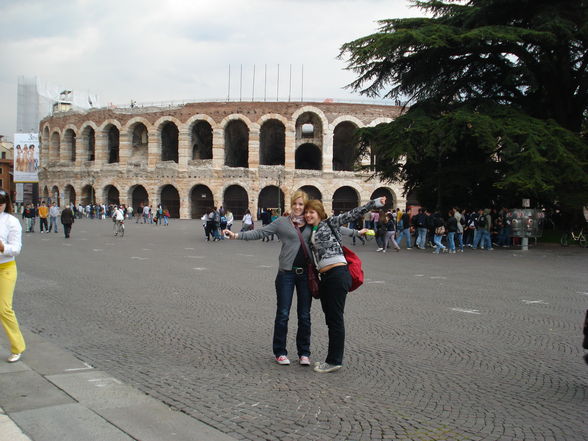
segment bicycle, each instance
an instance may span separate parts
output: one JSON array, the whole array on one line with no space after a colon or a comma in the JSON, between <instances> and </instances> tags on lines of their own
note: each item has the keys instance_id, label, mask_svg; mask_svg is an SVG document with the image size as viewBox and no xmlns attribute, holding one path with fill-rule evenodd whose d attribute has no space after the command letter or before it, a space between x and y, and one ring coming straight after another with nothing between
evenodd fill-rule
<instances>
[{"instance_id":1,"label":"bicycle","mask_svg":"<svg viewBox=\"0 0 588 441\"><path fill-rule=\"evenodd\" d=\"M573 230L563 233L560 239L561 246L566 247L568 246L570 242L577 242L580 247L588 247L588 242L583 232L583 228L582 227L576 235Z\"/></svg>"},{"instance_id":2,"label":"bicycle","mask_svg":"<svg viewBox=\"0 0 588 441\"><path fill-rule=\"evenodd\" d=\"M124 237L125 228L124 224L124 220L122 221L115 221L114 228L114 236L117 236Z\"/></svg>"}]
</instances>

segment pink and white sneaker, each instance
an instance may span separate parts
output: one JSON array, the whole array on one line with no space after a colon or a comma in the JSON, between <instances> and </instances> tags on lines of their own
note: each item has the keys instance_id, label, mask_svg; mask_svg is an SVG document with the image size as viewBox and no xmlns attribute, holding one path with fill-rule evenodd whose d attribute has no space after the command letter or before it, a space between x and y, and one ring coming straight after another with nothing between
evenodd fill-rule
<instances>
[{"instance_id":1,"label":"pink and white sneaker","mask_svg":"<svg viewBox=\"0 0 588 441\"><path fill-rule=\"evenodd\" d=\"M283 355L276 357L276 362L281 365L290 365L290 361L287 356Z\"/></svg>"},{"instance_id":2,"label":"pink and white sneaker","mask_svg":"<svg viewBox=\"0 0 588 441\"><path fill-rule=\"evenodd\" d=\"M299 359L299 364L303 366L310 366L310 360L308 356L301 356Z\"/></svg>"}]
</instances>

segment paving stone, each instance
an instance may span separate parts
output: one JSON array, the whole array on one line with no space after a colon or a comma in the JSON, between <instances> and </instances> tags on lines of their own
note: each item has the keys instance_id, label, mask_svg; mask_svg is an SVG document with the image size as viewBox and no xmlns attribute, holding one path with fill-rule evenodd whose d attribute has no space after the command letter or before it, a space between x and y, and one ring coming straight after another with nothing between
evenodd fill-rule
<instances>
[{"instance_id":1,"label":"paving stone","mask_svg":"<svg viewBox=\"0 0 588 441\"><path fill-rule=\"evenodd\" d=\"M376 253L374 242L352 248L361 256L368 283L348 296L345 315L347 336L344 368L334 374L320 375L296 365L276 366L270 349L275 309L274 283L280 242L203 241L200 221L175 221L167 228L130 223L123 239L113 244L109 222L83 220L75 223L71 238L67 253L61 253L64 238L51 236L42 242L39 235L25 235L14 307L23 326L83 361L232 437L250 440L265 439L272 429L280 434L274 441L285 441L297 435L301 439L403 439L502 440L505 436L533 440L539 434L560 441L588 439L588 428L577 423L586 419L582 411L587 393L581 347L581 323L585 302L587 255L585 250L549 246L524 253L502 250L436 256L428 252ZM327 346L327 333L319 301L312 304L312 361L323 361ZM295 359L296 302L290 314L289 355ZM205 256L198 264L186 255ZM206 271L193 271L194 266L207 267Z\"/></svg>"}]
</instances>

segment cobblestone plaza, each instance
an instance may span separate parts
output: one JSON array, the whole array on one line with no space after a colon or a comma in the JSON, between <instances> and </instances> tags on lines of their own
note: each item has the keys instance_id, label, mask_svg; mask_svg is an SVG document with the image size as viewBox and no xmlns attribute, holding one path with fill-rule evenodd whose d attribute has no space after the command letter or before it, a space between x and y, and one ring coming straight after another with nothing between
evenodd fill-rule
<instances>
[{"instance_id":1,"label":"cobblestone plaza","mask_svg":"<svg viewBox=\"0 0 588 441\"><path fill-rule=\"evenodd\" d=\"M91 364L237 439L254 440L584 440L588 438L586 395L588 366L582 361L581 327L588 300L587 250L544 245L526 252L517 250L471 251L454 255L436 255L416 249L384 255L375 252L375 243L354 247L363 260L367 283L348 297L346 312L347 338L345 367L337 373L320 375L298 365L279 366L272 361L271 342L275 304L274 286L280 242L205 242L200 220L174 221L168 228L128 223L125 238L114 238L110 221L77 220L68 241L60 234L26 234L19 262L19 277L15 294L15 310L22 325ZM319 301L312 308L313 331L311 359L323 361L326 351L326 328ZM295 358L296 307L290 316L289 356Z\"/></svg>"}]
</instances>

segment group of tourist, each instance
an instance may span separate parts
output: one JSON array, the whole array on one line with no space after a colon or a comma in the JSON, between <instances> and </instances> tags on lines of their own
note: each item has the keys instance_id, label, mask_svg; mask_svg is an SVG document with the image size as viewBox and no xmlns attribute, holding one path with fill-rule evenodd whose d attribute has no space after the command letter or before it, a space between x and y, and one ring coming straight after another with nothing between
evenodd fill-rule
<instances>
[{"instance_id":1,"label":"group of tourist","mask_svg":"<svg viewBox=\"0 0 588 441\"><path fill-rule=\"evenodd\" d=\"M493 209L463 210L456 207L451 209L444 215L439 211L435 211L419 208L418 213L412 216L407 212L403 212L399 209L384 211L375 210L366 214L363 219L354 222L350 227L361 228L362 222L365 227L373 231L378 246L377 251L385 253L392 246L396 251L400 251L402 244L407 251L414 247L423 250L430 246L435 254L446 252L450 253L463 252L465 246L474 249L494 250L494 246L507 247L511 246L512 234L511 220L508 210L504 209L498 210ZM361 239L365 245L365 240Z\"/></svg>"},{"instance_id":2,"label":"group of tourist","mask_svg":"<svg viewBox=\"0 0 588 441\"><path fill-rule=\"evenodd\" d=\"M221 233L221 231L226 229L231 230L233 225L234 219L233 213L229 210L224 209L223 206L217 207L213 206L213 207L208 208L201 218L203 222L204 233L207 241L219 241L224 239L224 237ZM243 220L243 224L245 221L246 213Z\"/></svg>"}]
</instances>

